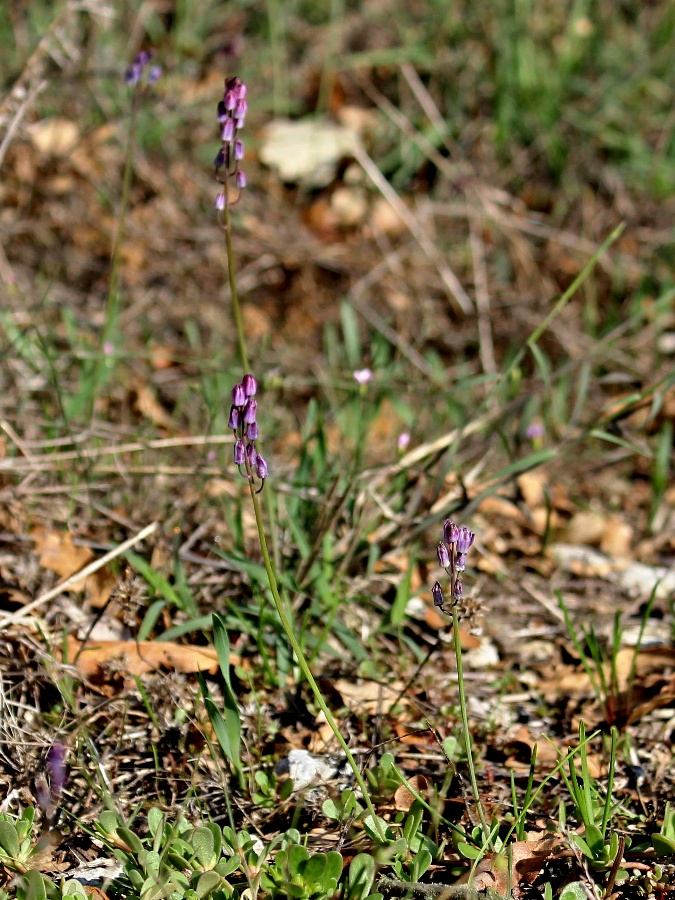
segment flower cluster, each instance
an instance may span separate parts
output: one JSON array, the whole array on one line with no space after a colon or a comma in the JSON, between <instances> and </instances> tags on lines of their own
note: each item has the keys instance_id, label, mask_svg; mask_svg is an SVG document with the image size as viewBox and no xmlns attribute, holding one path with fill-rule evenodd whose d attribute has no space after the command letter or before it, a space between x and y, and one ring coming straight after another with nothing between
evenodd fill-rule
<instances>
[{"instance_id":1,"label":"flower cluster","mask_svg":"<svg viewBox=\"0 0 675 900\"><path fill-rule=\"evenodd\" d=\"M217 116L221 132L222 145L214 161L216 177L226 188L217 194L215 204L217 210L222 211L229 199L226 195L227 180L233 177L235 186L241 191L246 187L247 181L245 173L238 165L244 157L244 144L238 135L244 125L248 106L246 98L247 86L239 77L226 78L223 99L218 103Z\"/></svg>"},{"instance_id":2,"label":"flower cluster","mask_svg":"<svg viewBox=\"0 0 675 900\"><path fill-rule=\"evenodd\" d=\"M257 402L255 398L257 391L257 383L255 377L251 374L246 374L240 383L235 384L232 390L232 403L229 415L228 426L233 430L235 439L234 452L234 461L237 466L244 466L249 477L253 477L254 473L263 483L268 474L268 465L262 454L257 451L256 444L259 435L257 420Z\"/></svg>"},{"instance_id":3,"label":"flower cluster","mask_svg":"<svg viewBox=\"0 0 675 900\"><path fill-rule=\"evenodd\" d=\"M142 50L137 55L131 64L126 70L124 78L126 84L131 87L135 87L140 82L144 72L152 57L152 51L148 50ZM152 65L147 71L147 83L152 84L158 80L162 73L161 67L157 65Z\"/></svg>"},{"instance_id":4,"label":"flower cluster","mask_svg":"<svg viewBox=\"0 0 675 900\"><path fill-rule=\"evenodd\" d=\"M433 603L448 615L455 608L461 618L466 618L473 621L477 611L477 606L465 598L462 578L466 565L468 553L475 540L475 533L465 526L457 526L453 521L448 519L443 523L443 540L437 545L437 555L439 563L449 576L450 580L451 605L449 609L445 606L446 601L440 583L436 581L432 589ZM474 624L471 631L478 631Z\"/></svg>"}]
</instances>

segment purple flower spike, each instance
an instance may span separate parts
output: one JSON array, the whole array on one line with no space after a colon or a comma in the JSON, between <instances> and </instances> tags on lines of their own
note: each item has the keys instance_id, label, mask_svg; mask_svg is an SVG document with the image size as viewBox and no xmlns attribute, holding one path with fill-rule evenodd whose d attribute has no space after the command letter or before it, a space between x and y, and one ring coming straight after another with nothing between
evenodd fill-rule
<instances>
[{"instance_id":1,"label":"purple flower spike","mask_svg":"<svg viewBox=\"0 0 675 900\"><path fill-rule=\"evenodd\" d=\"M459 528L458 535L456 540L457 550L459 554L466 554L474 542L475 537L475 533L468 528L463 526L464 527Z\"/></svg>"},{"instance_id":2,"label":"purple flower spike","mask_svg":"<svg viewBox=\"0 0 675 900\"><path fill-rule=\"evenodd\" d=\"M242 380L242 384L246 397L250 398L255 396L257 391L257 382L255 378L252 374L248 373L244 375Z\"/></svg>"},{"instance_id":3,"label":"purple flower spike","mask_svg":"<svg viewBox=\"0 0 675 900\"><path fill-rule=\"evenodd\" d=\"M243 418L244 422L248 425L252 424L256 422L257 406L257 402L253 399L249 399L246 403L244 410Z\"/></svg>"},{"instance_id":4,"label":"purple flower spike","mask_svg":"<svg viewBox=\"0 0 675 900\"><path fill-rule=\"evenodd\" d=\"M239 407L243 407L246 402L246 396L244 386L240 383L236 383L232 389L232 405Z\"/></svg>"},{"instance_id":5,"label":"purple flower spike","mask_svg":"<svg viewBox=\"0 0 675 900\"><path fill-rule=\"evenodd\" d=\"M439 563L442 568L446 569L450 567L451 560L448 548L446 544L442 542L440 542L437 547L437 554Z\"/></svg>"},{"instance_id":6,"label":"purple flower spike","mask_svg":"<svg viewBox=\"0 0 675 900\"><path fill-rule=\"evenodd\" d=\"M268 475L268 466L266 461L261 454L257 454L256 465L256 472L259 478L263 481Z\"/></svg>"},{"instance_id":7,"label":"purple flower spike","mask_svg":"<svg viewBox=\"0 0 675 900\"><path fill-rule=\"evenodd\" d=\"M443 523L443 532L444 540L447 545L454 544L457 540L459 530L456 524L452 520L448 519Z\"/></svg>"},{"instance_id":8,"label":"purple flower spike","mask_svg":"<svg viewBox=\"0 0 675 900\"><path fill-rule=\"evenodd\" d=\"M432 594L435 606L442 607L444 603L444 598L441 586L439 582L435 582L432 588Z\"/></svg>"},{"instance_id":9,"label":"purple flower spike","mask_svg":"<svg viewBox=\"0 0 675 900\"><path fill-rule=\"evenodd\" d=\"M235 465L239 466L244 464L246 457L244 442L241 440L236 440L234 447L234 461Z\"/></svg>"},{"instance_id":10,"label":"purple flower spike","mask_svg":"<svg viewBox=\"0 0 675 900\"><path fill-rule=\"evenodd\" d=\"M228 423L228 427L235 431L239 428L240 412L239 407L233 406L230 409Z\"/></svg>"}]
</instances>

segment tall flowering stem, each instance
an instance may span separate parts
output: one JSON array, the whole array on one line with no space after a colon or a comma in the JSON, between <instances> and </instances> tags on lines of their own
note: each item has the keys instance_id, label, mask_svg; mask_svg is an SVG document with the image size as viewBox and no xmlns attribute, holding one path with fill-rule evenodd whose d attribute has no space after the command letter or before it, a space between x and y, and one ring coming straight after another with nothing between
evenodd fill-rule
<instances>
[{"instance_id":1,"label":"tall flowering stem","mask_svg":"<svg viewBox=\"0 0 675 900\"><path fill-rule=\"evenodd\" d=\"M469 551L475 540L475 533L465 526L458 526L451 520L445 520L443 527L443 540L437 545L437 555L439 563L449 577L450 587L450 598L447 602L441 586L437 580L431 589L434 603L442 612L452 617L452 628L457 674L460 711L471 789L483 834L483 838L492 850L493 846L491 831L483 806L478 786L473 757L473 745L468 715L467 699L463 671L463 662L460 631L460 619L465 619L472 623L475 619L477 608L475 604L464 596L463 576ZM478 630L474 624L471 631Z\"/></svg>"},{"instance_id":2,"label":"tall flowering stem","mask_svg":"<svg viewBox=\"0 0 675 900\"><path fill-rule=\"evenodd\" d=\"M225 88L223 98L218 104L217 115L221 138L221 146L214 160L215 177L222 185L222 189L217 194L215 200L215 209L222 213L229 284L233 315L237 334L240 361L245 372L249 370L249 366L243 321L238 295L233 245L230 207L239 200L247 182L245 173L240 165L245 153L244 144L239 135L244 125L248 108L246 84L237 77L225 79Z\"/></svg>"},{"instance_id":3,"label":"tall flowering stem","mask_svg":"<svg viewBox=\"0 0 675 900\"><path fill-rule=\"evenodd\" d=\"M131 91L129 122L124 159L120 201L110 260L110 277L107 296L105 320L101 337L100 351L94 362L92 377L88 381L86 400L89 415L93 417L98 391L105 382L113 363L110 352L106 352L106 348L113 346L113 339L117 324L119 309L119 289L120 257L125 235L126 222L130 203L139 101L147 86L153 85L161 76L162 72L160 65L149 65L153 55L151 50L141 50L125 71L123 81Z\"/></svg>"},{"instance_id":4,"label":"tall flowering stem","mask_svg":"<svg viewBox=\"0 0 675 900\"><path fill-rule=\"evenodd\" d=\"M259 543L270 590L282 627L300 668L328 724L346 756L373 823L373 828L381 841L385 843L385 836L371 799L365 780L313 675L280 593L275 570L268 548L264 526L264 518L261 491L268 473L268 465L256 446L259 434L256 418L257 414L257 382L252 374L246 374L241 383L236 383L232 389L232 404L230 410L229 423L235 437L234 460L240 471L247 479L254 510Z\"/></svg>"}]
</instances>

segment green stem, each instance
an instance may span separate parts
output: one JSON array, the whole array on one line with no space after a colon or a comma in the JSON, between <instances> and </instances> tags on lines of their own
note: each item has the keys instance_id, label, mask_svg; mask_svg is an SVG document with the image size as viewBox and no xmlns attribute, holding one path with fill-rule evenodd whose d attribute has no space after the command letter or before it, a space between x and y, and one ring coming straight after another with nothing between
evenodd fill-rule
<instances>
[{"instance_id":1,"label":"green stem","mask_svg":"<svg viewBox=\"0 0 675 900\"><path fill-rule=\"evenodd\" d=\"M103 351L106 342L110 340L118 317L119 305L119 281L120 255L125 233L126 220L130 199L133 170L133 163L138 104L138 92L134 91L131 102L131 108L125 155L118 217L111 251L110 278L106 302L106 315L101 340L100 351L94 363L93 376L90 383L89 392L84 408L89 414L89 418L93 417L98 392L105 380L104 373L110 362Z\"/></svg>"},{"instance_id":2,"label":"green stem","mask_svg":"<svg viewBox=\"0 0 675 900\"><path fill-rule=\"evenodd\" d=\"M330 709L324 699L321 691L315 680L300 644L296 636L279 592L277 580L268 549L263 524L263 515L260 495L256 492L253 478L249 475L249 488L253 503L258 534L264 565L275 606L286 636L291 646L301 670L314 695L315 699L335 737L342 749L353 772L356 782L362 793L364 801L373 822L373 827L380 841L384 844L386 839L376 813L366 784L359 767L346 742Z\"/></svg>"},{"instance_id":3,"label":"green stem","mask_svg":"<svg viewBox=\"0 0 675 900\"><path fill-rule=\"evenodd\" d=\"M471 789L483 832L484 839L488 838L490 849L493 849L493 844L490 834L490 828L483 807L479 791L475 772L471 734L469 724L463 673L462 653L459 623L459 617L456 607L452 607L453 637L457 671L458 689L460 709Z\"/></svg>"},{"instance_id":4,"label":"green stem","mask_svg":"<svg viewBox=\"0 0 675 900\"><path fill-rule=\"evenodd\" d=\"M236 328L240 359L244 373L250 372L248 361L243 321L238 296L231 229L231 219L229 209L229 203L227 194L228 186L226 181L223 188L225 194L224 227L229 285L233 314Z\"/></svg>"}]
</instances>

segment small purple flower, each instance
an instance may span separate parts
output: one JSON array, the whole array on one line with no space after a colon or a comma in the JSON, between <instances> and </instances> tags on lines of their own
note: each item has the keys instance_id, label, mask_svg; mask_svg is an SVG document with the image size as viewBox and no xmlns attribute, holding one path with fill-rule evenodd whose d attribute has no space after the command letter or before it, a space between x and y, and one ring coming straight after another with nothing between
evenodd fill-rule
<instances>
[{"instance_id":1,"label":"small purple flower","mask_svg":"<svg viewBox=\"0 0 675 900\"><path fill-rule=\"evenodd\" d=\"M223 211L225 208L225 193L222 191L216 195L214 205L217 211Z\"/></svg>"},{"instance_id":2,"label":"small purple flower","mask_svg":"<svg viewBox=\"0 0 675 900\"><path fill-rule=\"evenodd\" d=\"M453 588L453 599L455 603L459 602L463 597L464 590L462 581L458 578L455 582Z\"/></svg>"},{"instance_id":3,"label":"small purple flower","mask_svg":"<svg viewBox=\"0 0 675 900\"><path fill-rule=\"evenodd\" d=\"M63 789L66 779L66 769L65 765L66 753L66 748L61 742L55 742L50 749L47 756L47 768L50 778L50 788L53 797L57 797Z\"/></svg>"},{"instance_id":4,"label":"small purple flower","mask_svg":"<svg viewBox=\"0 0 675 900\"><path fill-rule=\"evenodd\" d=\"M360 385L366 385L372 381L373 377L373 372L368 368L363 368L365 369L356 370L352 373L354 380Z\"/></svg>"},{"instance_id":5,"label":"small purple flower","mask_svg":"<svg viewBox=\"0 0 675 900\"><path fill-rule=\"evenodd\" d=\"M126 84L131 87L138 85L141 80L145 70L152 57L152 51L148 50L143 50L139 52L125 72L124 79ZM160 66L156 65L148 69L147 80L148 84L153 84L161 77L162 71Z\"/></svg>"},{"instance_id":6,"label":"small purple flower","mask_svg":"<svg viewBox=\"0 0 675 900\"><path fill-rule=\"evenodd\" d=\"M246 402L246 396L244 387L242 383L238 383L233 386L231 394L232 396L232 405L239 407L243 407Z\"/></svg>"},{"instance_id":7,"label":"small purple flower","mask_svg":"<svg viewBox=\"0 0 675 900\"><path fill-rule=\"evenodd\" d=\"M397 447L400 452L405 451L409 445L411 440L411 436L409 432L403 430L398 436L397 443Z\"/></svg>"},{"instance_id":8,"label":"small purple flower","mask_svg":"<svg viewBox=\"0 0 675 900\"><path fill-rule=\"evenodd\" d=\"M443 592L441 586L437 580L432 587L432 594L435 606L442 607L444 603L444 599Z\"/></svg>"},{"instance_id":9,"label":"small purple flower","mask_svg":"<svg viewBox=\"0 0 675 900\"><path fill-rule=\"evenodd\" d=\"M246 189L247 184L247 178L245 173L242 169L238 169L235 175L235 181L236 187L240 190Z\"/></svg>"},{"instance_id":10,"label":"small purple flower","mask_svg":"<svg viewBox=\"0 0 675 900\"><path fill-rule=\"evenodd\" d=\"M257 454L256 465L256 472L259 478L263 481L268 475L268 466L266 461L261 454Z\"/></svg>"},{"instance_id":11,"label":"small purple flower","mask_svg":"<svg viewBox=\"0 0 675 900\"><path fill-rule=\"evenodd\" d=\"M459 554L466 554L474 542L475 534L468 528L464 526L458 529L458 534L456 540L456 547Z\"/></svg>"},{"instance_id":12,"label":"small purple flower","mask_svg":"<svg viewBox=\"0 0 675 900\"><path fill-rule=\"evenodd\" d=\"M239 161L243 160L244 156L244 146L243 141L237 139L234 143L234 157L235 161Z\"/></svg>"},{"instance_id":13,"label":"small purple flower","mask_svg":"<svg viewBox=\"0 0 675 900\"><path fill-rule=\"evenodd\" d=\"M244 464L246 457L246 453L244 443L241 439L235 440L234 451L234 461L235 465L239 466Z\"/></svg>"},{"instance_id":14,"label":"small purple flower","mask_svg":"<svg viewBox=\"0 0 675 900\"><path fill-rule=\"evenodd\" d=\"M451 559L449 551L447 546L444 542L440 542L437 547L437 555L440 566L445 569L449 568L451 563Z\"/></svg>"},{"instance_id":15,"label":"small purple flower","mask_svg":"<svg viewBox=\"0 0 675 900\"><path fill-rule=\"evenodd\" d=\"M447 545L451 545L457 541L458 534L459 530L456 524L452 520L448 519L443 522L443 532L444 540Z\"/></svg>"},{"instance_id":16,"label":"small purple flower","mask_svg":"<svg viewBox=\"0 0 675 900\"><path fill-rule=\"evenodd\" d=\"M544 437L545 431L544 426L539 422L536 421L531 423L528 426L526 430L526 435L529 439L533 440L538 440Z\"/></svg>"},{"instance_id":17,"label":"small purple flower","mask_svg":"<svg viewBox=\"0 0 675 900\"><path fill-rule=\"evenodd\" d=\"M255 399L251 398L246 403L243 414L243 421L248 425L252 424L256 422L257 408L257 403Z\"/></svg>"},{"instance_id":18,"label":"small purple flower","mask_svg":"<svg viewBox=\"0 0 675 900\"><path fill-rule=\"evenodd\" d=\"M467 554L465 553L457 552L455 560L455 569L459 572L463 572L466 567Z\"/></svg>"},{"instance_id":19,"label":"small purple flower","mask_svg":"<svg viewBox=\"0 0 675 900\"><path fill-rule=\"evenodd\" d=\"M240 413L240 409L236 406L231 406L229 416L228 423L228 427L236 431L239 426Z\"/></svg>"},{"instance_id":20,"label":"small purple flower","mask_svg":"<svg viewBox=\"0 0 675 900\"><path fill-rule=\"evenodd\" d=\"M255 396L257 392L257 382L255 378L252 374L248 373L243 376L242 384L246 398L250 398Z\"/></svg>"},{"instance_id":21,"label":"small purple flower","mask_svg":"<svg viewBox=\"0 0 675 900\"><path fill-rule=\"evenodd\" d=\"M231 118L227 118L223 126L221 136L223 143L229 143L233 140L235 132L235 121Z\"/></svg>"},{"instance_id":22,"label":"small purple flower","mask_svg":"<svg viewBox=\"0 0 675 900\"><path fill-rule=\"evenodd\" d=\"M259 434L258 430L258 426L256 422L248 424L246 428L246 436L250 441L254 441L258 439Z\"/></svg>"},{"instance_id":23,"label":"small purple flower","mask_svg":"<svg viewBox=\"0 0 675 900\"><path fill-rule=\"evenodd\" d=\"M251 467L255 467L257 463L258 455L257 451L255 447L252 443L247 443L245 450L246 458L249 463Z\"/></svg>"}]
</instances>

